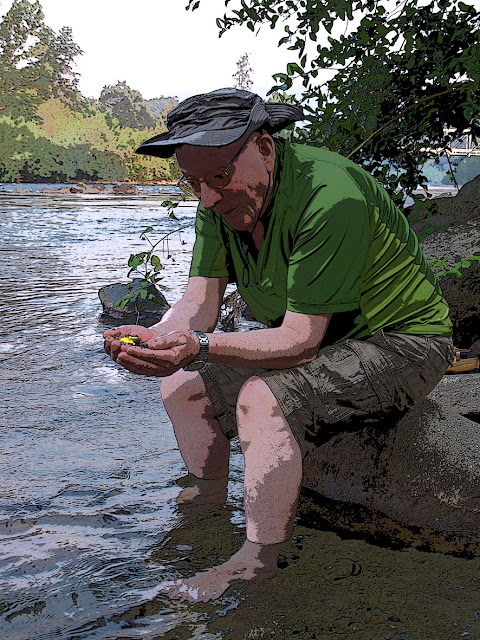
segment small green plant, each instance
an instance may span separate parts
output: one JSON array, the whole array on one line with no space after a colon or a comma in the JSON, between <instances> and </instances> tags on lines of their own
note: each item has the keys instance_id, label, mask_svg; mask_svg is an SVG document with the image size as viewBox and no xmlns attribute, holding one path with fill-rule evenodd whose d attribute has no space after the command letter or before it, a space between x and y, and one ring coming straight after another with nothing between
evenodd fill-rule
<instances>
[{"instance_id":1,"label":"small green plant","mask_svg":"<svg viewBox=\"0 0 480 640\"><path fill-rule=\"evenodd\" d=\"M162 243L162 249L168 260L176 261L169 251L168 242L168 238L172 235L194 225L196 222L191 222L164 235L156 241L149 234L155 231L153 227L148 227L140 233L140 239L146 241L149 245L149 249L135 254L131 254L128 261L128 265L129 269L127 277L136 276L134 289L132 289L133 281L126 285L127 293L121 298L115 302L113 306L123 310L130 301L136 302L137 299L144 300L148 299L158 303L161 303L156 297L155 292L149 291L151 285L156 286L162 277L161 273L163 266L159 255L155 252L158 246ZM173 211L180 203L167 200L162 202L161 206L166 208L168 212L168 216L174 220L178 220ZM186 244L185 240L181 239L181 244Z\"/></svg>"},{"instance_id":2,"label":"small green plant","mask_svg":"<svg viewBox=\"0 0 480 640\"><path fill-rule=\"evenodd\" d=\"M460 269L466 269L470 267L473 263L477 265L477 269L480 264L480 255L475 255L468 258L463 259L456 264L453 268L449 269L444 269L435 274L437 277L441 277L445 280L455 275L455 276L459 278L463 278L464 276Z\"/></svg>"},{"instance_id":3,"label":"small green plant","mask_svg":"<svg viewBox=\"0 0 480 640\"><path fill-rule=\"evenodd\" d=\"M430 268L436 270L436 269L443 270L447 269L448 265L448 260L445 258L441 259L433 258L428 261Z\"/></svg>"},{"instance_id":4,"label":"small green plant","mask_svg":"<svg viewBox=\"0 0 480 640\"><path fill-rule=\"evenodd\" d=\"M472 256L461 260L452 268L448 270L448 262L447 258L439 259L434 258L428 261L431 268L434 269L440 269L440 271L436 272L436 277L442 277L444 280L454 276L461 278L465 277L461 270L462 269L468 269L472 264L476 264L477 268L480 266L480 255L477 253ZM480 233L480 227L476 228L477 233Z\"/></svg>"}]
</instances>

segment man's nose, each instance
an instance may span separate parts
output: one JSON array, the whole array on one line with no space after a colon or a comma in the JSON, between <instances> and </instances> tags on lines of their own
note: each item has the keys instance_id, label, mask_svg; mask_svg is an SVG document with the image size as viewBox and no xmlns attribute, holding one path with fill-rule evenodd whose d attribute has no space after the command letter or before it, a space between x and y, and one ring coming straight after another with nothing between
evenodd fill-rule
<instances>
[{"instance_id":1,"label":"man's nose","mask_svg":"<svg viewBox=\"0 0 480 640\"><path fill-rule=\"evenodd\" d=\"M200 194L199 198L202 204L206 209L210 209L221 200L221 196L218 191L214 189L204 182L200 182Z\"/></svg>"}]
</instances>

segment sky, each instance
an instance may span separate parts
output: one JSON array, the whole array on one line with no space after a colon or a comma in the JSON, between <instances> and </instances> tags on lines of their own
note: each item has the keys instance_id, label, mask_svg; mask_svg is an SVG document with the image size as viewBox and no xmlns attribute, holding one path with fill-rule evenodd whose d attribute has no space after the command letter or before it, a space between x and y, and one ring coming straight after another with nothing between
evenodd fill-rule
<instances>
[{"instance_id":1,"label":"sky","mask_svg":"<svg viewBox=\"0 0 480 640\"><path fill-rule=\"evenodd\" d=\"M181 100L191 95L234 85L233 75L237 69L236 63L244 53L248 53L253 83L251 90L264 97L273 83L272 73L284 72L287 62L297 62L296 52L288 51L285 45L278 49L277 42L284 34L282 25L273 30L264 25L257 36L245 27L232 29L219 39L215 19L225 13L224 0L202 0L198 9L193 12L184 10L188 0L40 0L45 16L45 23L57 32L64 26L72 27L73 39L85 53L76 59L76 69L80 74L79 88L86 97L98 98L103 87L123 81L149 99L161 96L176 96ZM12 5L12 0L0 0L0 16L4 15Z\"/></svg>"}]
</instances>

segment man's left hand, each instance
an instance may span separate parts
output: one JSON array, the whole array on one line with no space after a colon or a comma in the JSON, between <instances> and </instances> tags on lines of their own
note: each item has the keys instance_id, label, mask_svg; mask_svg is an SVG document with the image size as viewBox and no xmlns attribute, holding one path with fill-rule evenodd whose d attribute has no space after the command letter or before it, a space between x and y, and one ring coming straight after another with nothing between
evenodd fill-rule
<instances>
[{"instance_id":1,"label":"man's left hand","mask_svg":"<svg viewBox=\"0 0 480 640\"><path fill-rule=\"evenodd\" d=\"M152 338L146 343L147 347L141 347L122 345L121 352L115 361L134 373L142 375L164 377L171 375L196 358L200 348L198 337L189 331L171 331L163 336Z\"/></svg>"}]
</instances>

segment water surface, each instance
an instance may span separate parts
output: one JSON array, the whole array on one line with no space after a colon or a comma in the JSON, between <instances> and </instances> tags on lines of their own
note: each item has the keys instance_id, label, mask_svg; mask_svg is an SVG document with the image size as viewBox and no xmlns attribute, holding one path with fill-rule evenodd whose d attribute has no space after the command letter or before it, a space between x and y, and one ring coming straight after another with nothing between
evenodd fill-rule
<instances>
[{"instance_id":1,"label":"water surface","mask_svg":"<svg viewBox=\"0 0 480 640\"><path fill-rule=\"evenodd\" d=\"M221 638L356 638L362 640L445 640L480 638L480 563L413 550L397 551L298 526L284 550L280 575L266 585L234 589L217 604L194 606L172 603L159 593L159 582L207 567L229 556L241 543L245 531L241 497L242 460L237 448L234 452L227 510L189 515L178 513L173 502L180 489L175 480L187 473L160 398L158 380L134 376L109 360L102 350L102 333L105 329L97 293L101 286L126 279L128 255L145 247L138 234L149 225L162 234L192 222L195 208L188 204L177 209L179 223L168 218L154 189L134 197L65 195L41 195L41 185L30 186L26 195L14 194L19 185L11 185L0 196L2 234L0 242L0 277L2 288L0 330L0 637L12 640L152 638L202 640ZM192 229L171 236L164 258L164 294L171 303L179 299L186 283L193 238Z\"/></svg>"}]
</instances>

